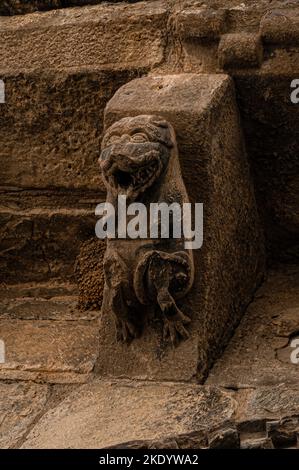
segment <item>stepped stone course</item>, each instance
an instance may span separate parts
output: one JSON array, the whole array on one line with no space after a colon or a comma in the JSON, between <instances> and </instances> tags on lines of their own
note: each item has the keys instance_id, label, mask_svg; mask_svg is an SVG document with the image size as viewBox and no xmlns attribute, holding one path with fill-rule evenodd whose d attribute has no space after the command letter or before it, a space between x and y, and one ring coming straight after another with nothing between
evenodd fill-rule
<instances>
[{"instance_id":1,"label":"stepped stone course","mask_svg":"<svg viewBox=\"0 0 299 470\"><path fill-rule=\"evenodd\" d=\"M292 341L298 339L299 183L298 179L299 105L290 102L291 80L299 78L299 10L297 0L148 0L144 1L98 0L1 0L0 5L0 77L5 87L5 103L0 103L0 219L1 223L0 300L0 448L117 448L148 449L237 448L246 449L299 448L299 365L291 363ZM95 207L107 197L97 164L103 135L108 126L125 116L159 113L175 127L184 182L192 202L205 202L204 247L195 254L196 277L194 287L182 308L192 314L191 337L176 349L163 341L159 319L150 322L143 337L126 346L115 342L115 327L110 317L101 311L104 279L102 261L106 245L94 237ZM264 271L264 233L267 256L267 277L259 289Z\"/></svg>"}]
</instances>

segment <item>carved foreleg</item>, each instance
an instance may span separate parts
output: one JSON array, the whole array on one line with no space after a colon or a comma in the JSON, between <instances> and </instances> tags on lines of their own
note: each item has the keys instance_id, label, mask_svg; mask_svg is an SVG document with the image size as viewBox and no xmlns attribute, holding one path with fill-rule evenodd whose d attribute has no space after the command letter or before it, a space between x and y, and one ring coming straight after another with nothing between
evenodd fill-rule
<instances>
[{"instance_id":1,"label":"carved foreleg","mask_svg":"<svg viewBox=\"0 0 299 470\"><path fill-rule=\"evenodd\" d=\"M163 315L163 323L164 321L163 333L164 339L169 337L174 346L181 339L186 339L190 336L185 326L192 321L178 307L174 298L181 298L186 294L193 282L193 265L192 261L187 253L181 252L170 254L162 252L154 251L146 255L139 268L139 273L143 275L143 286L146 285L145 290L140 289L140 284L135 283L135 288L140 301L145 304L150 299L155 301L158 305Z\"/></svg>"},{"instance_id":2,"label":"carved foreleg","mask_svg":"<svg viewBox=\"0 0 299 470\"><path fill-rule=\"evenodd\" d=\"M117 336L117 340L124 342L129 342L134 338L138 337L140 333L140 326L138 323L138 318L134 314L135 312L129 299L129 294L130 290L128 281L129 277L129 272L123 260L116 253L110 254L105 257L104 266L107 289L108 301L108 305L115 318Z\"/></svg>"}]
</instances>

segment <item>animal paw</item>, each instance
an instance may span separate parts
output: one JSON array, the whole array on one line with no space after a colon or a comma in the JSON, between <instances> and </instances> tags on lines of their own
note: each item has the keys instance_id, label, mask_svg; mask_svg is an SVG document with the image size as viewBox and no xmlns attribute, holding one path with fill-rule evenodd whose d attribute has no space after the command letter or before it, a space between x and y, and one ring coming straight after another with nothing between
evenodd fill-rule
<instances>
[{"instance_id":1,"label":"animal paw","mask_svg":"<svg viewBox=\"0 0 299 470\"><path fill-rule=\"evenodd\" d=\"M189 338L189 333L185 327L185 324L189 323L190 319L184 315L185 319L183 320L170 320L166 317L164 318L163 337L165 340L170 339L170 340L173 345L173 346L177 346L181 339L185 340ZM185 320L188 319L188 321Z\"/></svg>"},{"instance_id":2,"label":"animal paw","mask_svg":"<svg viewBox=\"0 0 299 470\"><path fill-rule=\"evenodd\" d=\"M134 338L138 337L140 333L138 329L132 322L125 320L120 320L118 319L116 323L116 333L117 341L119 341L125 343L130 343Z\"/></svg>"}]
</instances>

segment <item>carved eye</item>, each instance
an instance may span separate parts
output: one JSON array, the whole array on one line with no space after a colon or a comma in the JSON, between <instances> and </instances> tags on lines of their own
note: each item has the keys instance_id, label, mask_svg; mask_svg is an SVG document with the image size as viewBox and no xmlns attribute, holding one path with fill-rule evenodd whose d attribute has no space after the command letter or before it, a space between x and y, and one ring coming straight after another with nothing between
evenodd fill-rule
<instances>
[{"instance_id":1,"label":"carved eye","mask_svg":"<svg viewBox=\"0 0 299 470\"><path fill-rule=\"evenodd\" d=\"M118 142L120 138L118 135L111 135L106 142L106 146L112 145Z\"/></svg>"},{"instance_id":2,"label":"carved eye","mask_svg":"<svg viewBox=\"0 0 299 470\"><path fill-rule=\"evenodd\" d=\"M141 143L148 142L148 138L146 134L140 133L136 133L131 136L131 141L135 143Z\"/></svg>"}]
</instances>

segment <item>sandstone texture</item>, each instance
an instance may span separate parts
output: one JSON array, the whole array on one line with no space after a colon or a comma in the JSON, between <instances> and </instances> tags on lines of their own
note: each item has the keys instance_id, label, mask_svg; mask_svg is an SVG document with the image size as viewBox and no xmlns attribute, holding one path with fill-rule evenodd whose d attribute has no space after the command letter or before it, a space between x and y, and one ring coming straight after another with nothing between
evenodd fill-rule
<instances>
[{"instance_id":1,"label":"sandstone texture","mask_svg":"<svg viewBox=\"0 0 299 470\"><path fill-rule=\"evenodd\" d=\"M121 2L59 9L85 2L46 2L5 0L1 14L27 13L36 9L52 7L58 10L17 16L0 16L0 78L5 81L6 103L1 105L0 121L1 201L0 215L5 229L2 272L6 282L25 282L35 279L39 282L53 278L74 279L73 270L81 245L93 236L95 204L106 198L96 163L102 134L104 108L117 89L134 78L158 70L162 73L222 73L221 61L235 81L237 96L261 219L266 230L266 247L271 258L288 259L298 255L298 159L295 151L298 140L298 107L290 102L290 81L298 76L299 59L295 33L298 15L297 2L268 1L208 1L204 7L195 1L151 1L128 4ZM74 206L87 209L86 217L81 213L82 224L73 241L63 237L60 225L77 224L68 211ZM48 224L49 214L46 210L50 204L64 210L54 217L60 233L56 243L51 235L53 223ZM37 214L32 210L32 200L40 211L36 236L30 236ZM229 57L224 59L223 46L230 37ZM22 233L13 238L16 224ZM290 36L284 48L286 35Z\"/></svg>"},{"instance_id":2,"label":"sandstone texture","mask_svg":"<svg viewBox=\"0 0 299 470\"><path fill-rule=\"evenodd\" d=\"M290 343L292 338L298 337L299 323L299 312L298 308L299 296L299 274L298 265L283 266L278 270L270 271L266 281L256 294L254 302L248 307L246 315L241 322L223 355L216 363L211 371L207 383L212 384L220 384L229 387L253 387L285 383L297 389L299 384L298 365L291 362L291 352Z\"/></svg>"},{"instance_id":3,"label":"sandstone texture","mask_svg":"<svg viewBox=\"0 0 299 470\"><path fill-rule=\"evenodd\" d=\"M14 320L8 320L0 319L0 337L5 345L5 362L0 364L0 379L43 380L60 383L85 382L93 371L98 351L98 329L96 325L65 321Z\"/></svg>"},{"instance_id":4,"label":"sandstone texture","mask_svg":"<svg viewBox=\"0 0 299 470\"><path fill-rule=\"evenodd\" d=\"M43 11L62 8L78 6L91 5L95 4L106 3L106 0L3 0L0 9L0 15L13 15L30 13L36 11ZM109 3L117 3L123 0L109 0ZM140 0L128 0L128 3L134 3Z\"/></svg>"},{"instance_id":5,"label":"sandstone texture","mask_svg":"<svg viewBox=\"0 0 299 470\"><path fill-rule=\"evenodd\" d=\"M188 448L299 449L299 364L292 363L293 341L299 341L298 307L299 211L299 104L290 102L291 81L299 77L299 9L297 0L155 0L140 1L62 0L0 0L0 77L5 87L5 103L0 103L0 222L1 253L0 266L0 349L4 341L6 361L0 364L0 448L100 448L183 449ZM100 315L103 291L103 243L95 238L95 207L107 197L97 164L104 129L120 117L158 111L176 127L184 181L193 202L205 202L204 246L196 257L197 284L184 308L194 313L190 338L174 350L162 341L160 321L152 321L144 337L128 346L116 343L114 326L109 316ZM253 294L263 274L263 235L264 231L269 270L264 285Z\"/></svg>"},{"instance_id":6,"label":"sandstone texture","mask_svg":"<svg viewBox=\"0 0 299 470\"><path fill-rule=\"evenodd\" d=\"M126 382L106 382L100 381L87 385L71 394L60 404L55 408L46 413L40 422L29 435L23 444L22 448L42 448L46 441L51 448L97 448L113 446L132 441L156 441L177 435L182 437L194 432L210 429L230 419L234 410L234 400L226 393L216 389L203 389L197 386L180 384L158 384ZM215 413L210 413L209 404L213 406ZM200 440L200 432L197 440Z\"/></svg>"},{"instance_id":7,"label":"sandstone texture","mask_svg":"<svg viewBox=\"0 0 299 470\"><path fill-rule=\"evenodd\" d=\"M29 16L19 17L0 17L1 28L0 32L1 44L1 70L22 72L30 70L55 70L97 68L133 70L146 68L160 63L163 58L163 51L165 42L167 2L162 0L155 2L144 2L131 6L122 2L112 7L106 3L102 5L85 7L78 9L64 9L43 14L35 13ZM26 50L30 50L30 62L24 52L24 45ZM34 47L38 43L38 48Z\"/></svg>"},{"instance_id":8,"label":"sandstone texture","mask_svg":"<svg viewBox=\"0 0 299 470\"><path fill-rule=\"evenodd\" d=\"M231 34L223 35L220 42L218 51L219 57L219 64L224 69L232 68L236 67L245 68L255 67L261 64L263 56L263 50L261 41L258 35L248 33L246 34Z\"/></svg>"},{"instance_id":9,"label":"sandstone texture","mask_svg":"<svg viewBox=\"0 0 299 470\"><path fill-rule=\"evenodd\" d=\"M94 208L96 203L81 201L76 207L77 197L73 199L69 208L65 205L53 207L56 202L53 193L48 196L52 203L52 207L36 207L33 202L34 197L21 202L22 194L14 194L13 199L17 202L3 198L5 206L0 209L1 231L3 255L0 262L1 268L1 281L10 284L33 281L40 282L58 278L67 281L75 281L74 267L76 258L80 252L80 244L94 236Z\"/></svg>"},{"instance_id":10,"label":"sandstone texture","mask_svg":"<svg viewBox=\"0 0 299 470\"><path fill-rule=\"evenodd\" d=\"M185 311L191 318L191 337L173 352L163 343L157 322L153 324L149 333L128 347L116 344L113 322L104 309L102 313L101 334L101 352L98 365L99 372L110 375L155 378L171 380L178 379L185 380L196 376L200 380L204 379L210 364L221 352L263 276L263 242L241 134L239 130L239 119L231 80L226 75L207 75L186 74L182 75L154 76L135 80L121 88L107 105L105 113L105 123L106 127L123 117L148 113L161 116L169 121L175 129L183 177L191 202L202 202L204 206L204 244L200 250L194 250L195 278L194 285L183 304ZM242 261L246 257L246 266Z\"/></svg>"},{"instance_id":11,"label":"sandstone texture","mask_svg":"<svg viewBox=\"0 0 299 470\"><path fill-rule=\"evenodd\" d=\"M15 383L13 384L0 382L0 390L1 394L0 407L0 447L1 449L15 446L29 428L43 412L46 403L48 398L49 392L47 385L42 385L31 383Z\"/></svg>"},{"instance_id":12,"label":"sandstone texture","mask_svg":"<svg viewBox=\"0 0 299 470\"><path fill-rule=\"evenodd\" d=\"M28 382L0 383L1 389L0 407L1 413L1 447L46 448L101 448L105 447L154 449L167 448L297 448L299 432L299 402L297 365L288 364L283 371L278 360L267 355L268 360L266 364L264 347L261 340L256 347L243 341L254 340L256 334L266 340L268 351L272 343L277 346L277 336L287 344L288 338L282 335L291 334L297 317L293 317L296 298L298 275L291 266L286 272L284 267L271 273L265 286L259 290L254 301L237 330L230 346L215 366L205 385L125 380L105 380L98 378L86 384L69 386L45 385ZM244 334L244 324L252 318L262 318L265 312L265 325L251 324L248 332ZM270 309L281 314L274 313L275 329L273 330L267 315ZM240 354L243 362L247 359L246 380L239 359ZM254 380L260 362L263 366L258 380ZM23 288L22 294L30 292L30 286ZM44 293L45 287L40 286L40 293ZM246 354L241 354L246 346ZM290 284L290 291L285 287Z\"/></svg>"}]
</instances>

